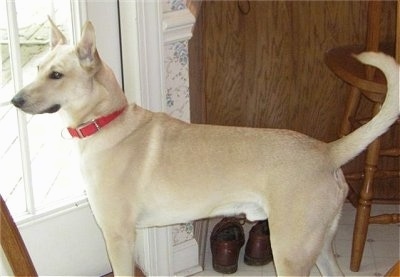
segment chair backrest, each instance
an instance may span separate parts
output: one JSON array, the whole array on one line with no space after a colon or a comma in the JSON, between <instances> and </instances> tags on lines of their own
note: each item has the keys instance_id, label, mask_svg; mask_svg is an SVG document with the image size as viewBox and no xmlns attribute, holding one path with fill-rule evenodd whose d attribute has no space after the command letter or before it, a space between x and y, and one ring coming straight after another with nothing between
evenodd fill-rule
<instances>
[{"instance_id":1,"label":"chair backrest","mask_svg":"<svg viewBox=\"0 0 400 277\"><path fill-rule=\"evenodd\" d=\"M367 14L367 26L366 45L365 50L370 51L379 52L380 36L380 28L382 9L383 1L370 0L368 3ZM396 33L395 60L399 63L400 61L400 0L397 0ZM372 80L375 72L375 68L367 65L366 70L366 76L368 80Z\"/></svg>"},{"instance_id":2,"label":"chair backrest","mask_svg":"<svg viewBox=\"0 0 400 277\"><path fill-rule=\"evenodd\" d=\"M0 194L0 214L1 212L0 223L1 228L0 237L1 247L2 247L13 272L15 276L38 276L34 266L24 243L16 224L15 224L3 198L2 198Z\"/></svg>"},{"instance_id":3,"label":"chair backrest","mask_svg":"<svg viewBox=\"0 0 400 277\"><path fill-rule=\"evenodd\" d=\"M365 50L370 51L378 52L379 48L380 38L380 28L382 9L382 1L369 1L367 5L367 30ZM376 69L371 66L366 66L366 78L369 80L373 80Z\"/></svg>"},{"instance_id":4,"label":"chair backrest","mask_svg":"<svg viewBox=\"0 0 400 277\"><path fill-rule=\"evenodd\" d=\"M396 47L395 51L396 51L395 57L397 62L400 63L400 0L397 0L397 9L396 32Z\"/></svg>"},{"instance_id":5,"label":"chair backrest","mask_svg":"<svg viewBox=\"0 0 400 277\"><path fill-rule=\"evenodd\" d=\"M382 1L369 1L368 3L367 14L367 26L366 47L366 51L375 51L375 52L379 50L380 36L380 23L382 11Z\"/></svg>"}]
</instances>

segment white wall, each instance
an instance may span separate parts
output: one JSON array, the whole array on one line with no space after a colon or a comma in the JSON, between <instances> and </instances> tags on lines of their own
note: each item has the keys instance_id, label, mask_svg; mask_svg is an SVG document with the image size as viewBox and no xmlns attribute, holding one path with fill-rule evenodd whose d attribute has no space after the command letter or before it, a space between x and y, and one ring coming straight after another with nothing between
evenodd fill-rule
<instances>
[{"instance_id":1,"label":"white wall","mask_svg":"<svg viewBox=\"0 0 400 277\"><path fill-rule=\"evenodd\" d=\"M9 276L13 275L12 270L8 262L7 262L5 254L2 248L0 248L0 276Z\"/></svg>"},{"instance_id":2,"label":"white wall","mask_svg":"<svg viewBox=\"0 0 400 277\"><path fill-rule=\"evenodd\" d=\"M102 234L96 223L88 205L86 204L81 207L73 208L69 211L65 212L61 215L57 215L44 219L38 224L30 224L19 227L20 231L39 276L59 275L82 276L99 276L111 271Z\"/></svg>"},{"instance_id":3,"label":"white wall","mask_svg":"<svg viewBox=\"0 0 400 277\"><path fill-rule=\"evenodd\" d=\"M103 238L101 232L96 223L87 202L78 207L73 207L69 209L25 224L19 227L20 232L37 271L40 276L99 276L111 272L111 268L108 259ZM2 256L2 262L0 266L0 275L5 276L12 275L9 267L5 264L6 258Z\"/></svg>"}]
</instances>

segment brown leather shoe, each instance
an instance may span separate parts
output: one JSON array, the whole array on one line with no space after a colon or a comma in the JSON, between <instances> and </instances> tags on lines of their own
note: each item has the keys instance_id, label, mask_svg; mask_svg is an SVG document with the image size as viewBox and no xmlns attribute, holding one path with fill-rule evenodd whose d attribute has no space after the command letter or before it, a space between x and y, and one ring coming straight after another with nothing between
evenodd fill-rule
<instances>
[{"instance_id":1,"label":"brown leather shoe","mask_svg":"<svg viewBox=\"0 0 400 277\"><path fill-rule=\"evenodd\" d=\"M256 266L263 265L267 264L273 260L271 245L270 240L270 234L269 229L268 222L267 220L261 221L254 225L250 231L248 240L246 245L245 250L244 262L248 265Z\"/></svg>"},{"instance_id":2,"label":"brown leather shoe","mask_svg":"<svg viewBox=\"0 0 400 277\"><path fill-rule=\"evenodd\" d=\"M213 266L214 270L221 273L228 274L233 273L237 271L238 263L238 258L241 247L244 245L244 234L242 225L237 218L223 218L214 228L211 235L210 240L212 254L212 258Z\"/></svg>"}]
</instances>

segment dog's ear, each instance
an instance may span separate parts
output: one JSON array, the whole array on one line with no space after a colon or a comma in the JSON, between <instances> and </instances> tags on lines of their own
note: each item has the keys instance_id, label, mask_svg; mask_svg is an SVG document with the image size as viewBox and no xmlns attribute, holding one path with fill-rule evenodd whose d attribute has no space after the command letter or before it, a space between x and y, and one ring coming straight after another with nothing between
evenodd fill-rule
<instances>
[{"instance_id":1,"label":"dog's ear","mask_svg":"<svg viewBox=\"0 0 400 277\"><path fill-rule=\"evenodd\" d=\"M81 62L81 65L87 67L93 65L96 60L98 56L97 56L95 36L95 31L93 26L91 22L89 21L87 22L86 22L83 28L82 33L81 39L77 45L77 53L79 58Z\"/></svg>"},{"instance_id":2,"label":"dog's ear","mask_svg":"<svg viewBox=\"0 0 400 277\"><path fill-rule=\"evenodd\" d=\"M48 19L50 23L51 28L50 37L50 45L51 49L52 49L59 44L66 44L67 42L67 40L60 30L57 27L50 17L48 17Z\"/></svg>"}]
</instances>

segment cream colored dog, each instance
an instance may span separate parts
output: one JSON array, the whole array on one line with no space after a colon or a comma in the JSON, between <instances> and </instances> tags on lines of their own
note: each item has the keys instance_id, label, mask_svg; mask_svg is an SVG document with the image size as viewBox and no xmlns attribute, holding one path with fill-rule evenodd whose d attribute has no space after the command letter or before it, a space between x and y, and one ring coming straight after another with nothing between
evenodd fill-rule
<instances>
[{"instance_id":1,"label":"cream colored dog","mask_svg":"<svg viewBox=\"0 0 400 277\"><path fill-rule=\"evenodd\" d=\"M135 227L159 226L191 221L197 219L218 216L230 216L244 213L250 221L269 219L272 246L277 275L295 276L308 275L315 262L324 276L337 276L342 274L335 260L331 246L348 188L340 167L361 152L371 142L385 131L399 117L399 67L391 57L376 53L365 53L358 56L359 61L379 67L384 73L388 81L387 98L379 114L367 124L342 139L329 143L321 142L299 133L287 130L243 128L188 124L161 113L153 113L134 104L129 105L111 70L100 58L96 50L94 29L91 23L86 23L79 43L75 46L68 46L62 33L52 24L52 50L40 65L37 79L21 90L11 101L15 106L28 113L34 114L61 111L72 136L85 137L77 140L90 204L105 239L109 256L115 275L132 275L135 237Z\"/></svg>"}]
</instances>

